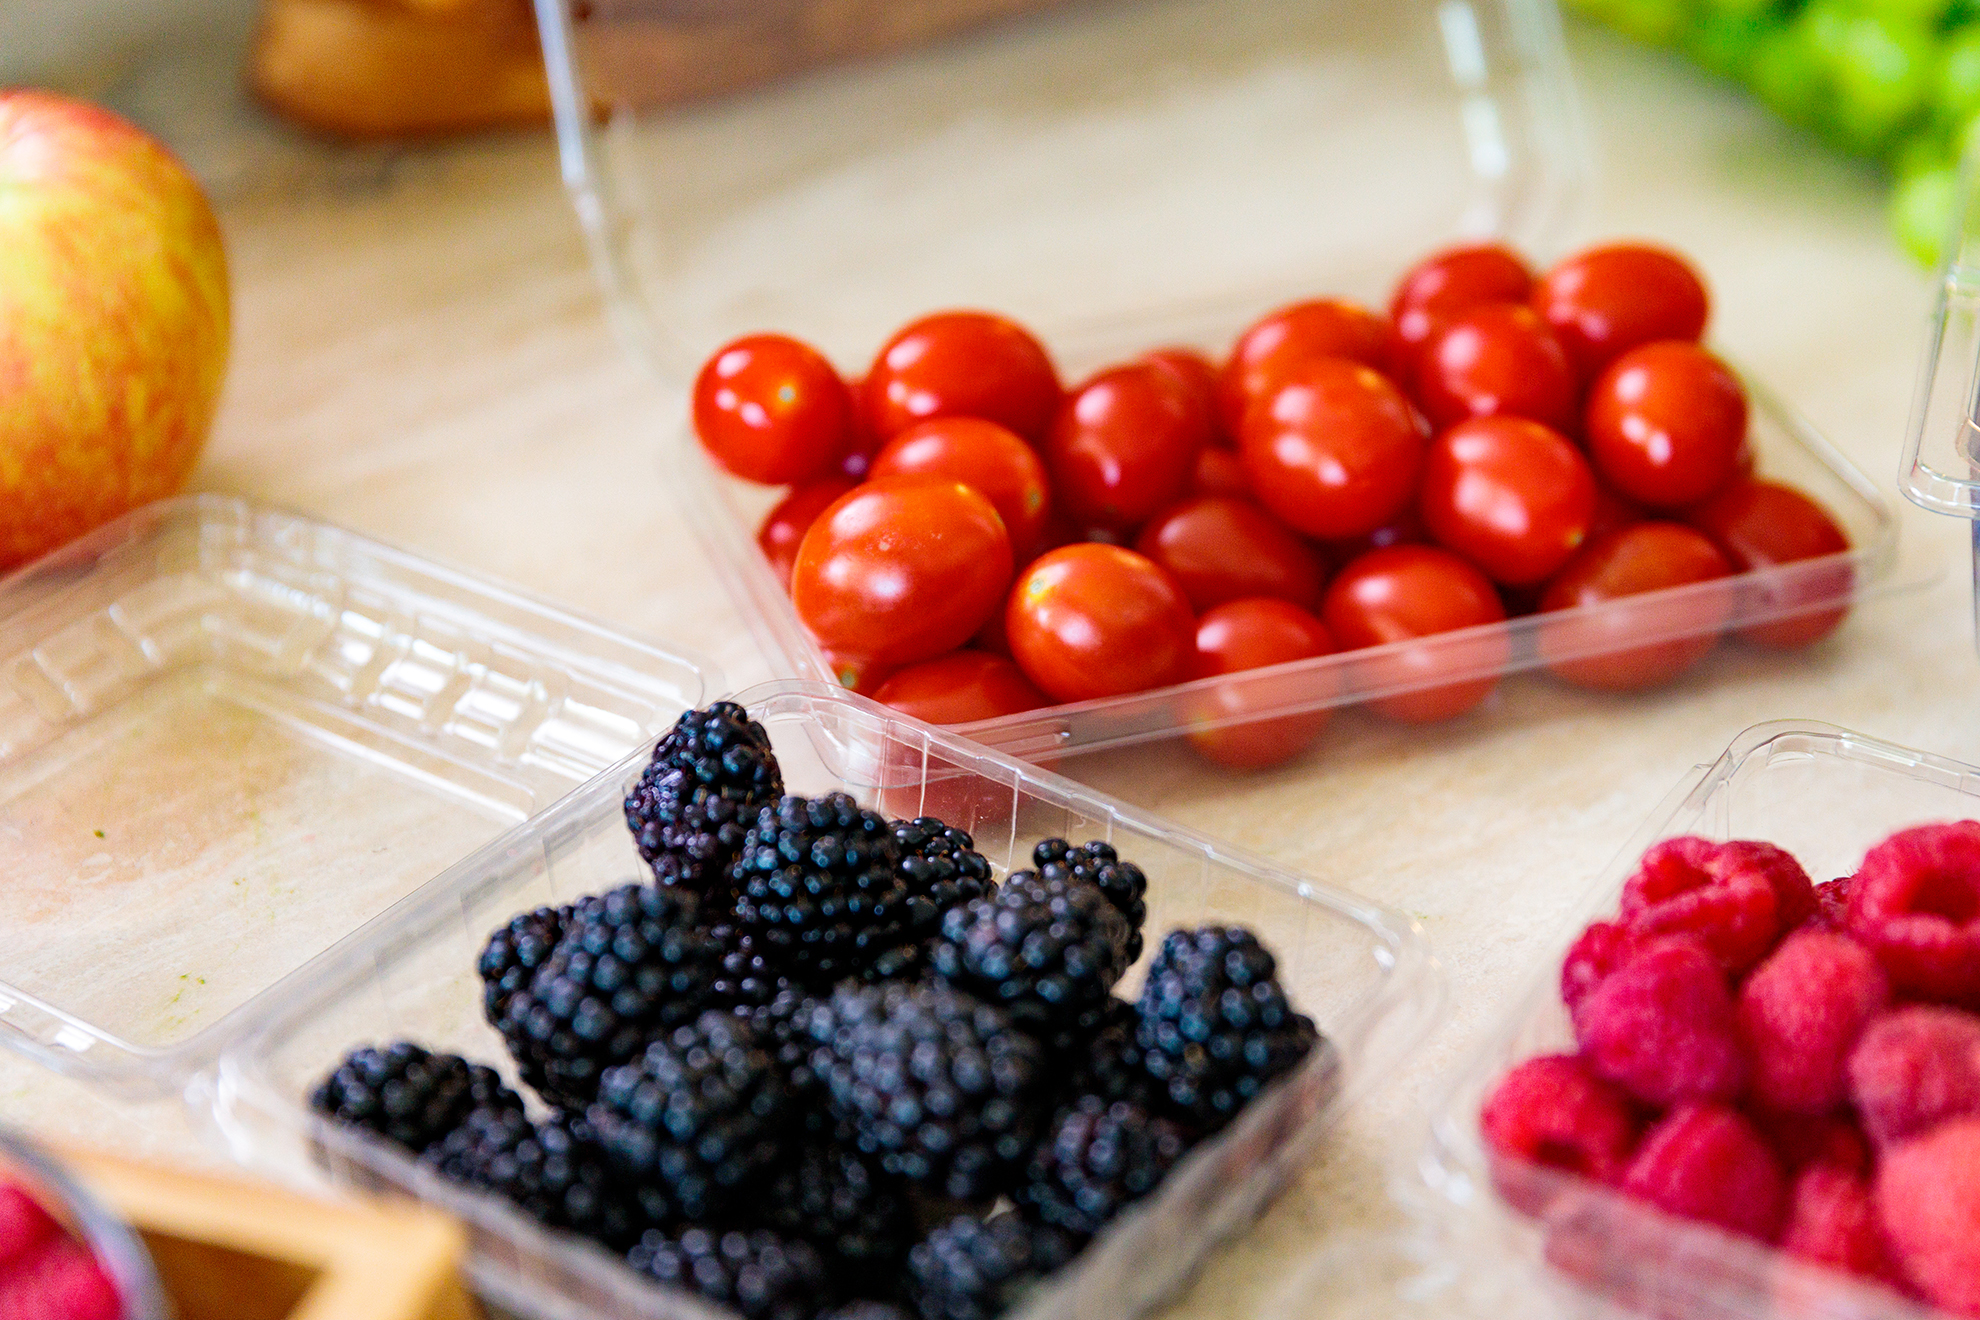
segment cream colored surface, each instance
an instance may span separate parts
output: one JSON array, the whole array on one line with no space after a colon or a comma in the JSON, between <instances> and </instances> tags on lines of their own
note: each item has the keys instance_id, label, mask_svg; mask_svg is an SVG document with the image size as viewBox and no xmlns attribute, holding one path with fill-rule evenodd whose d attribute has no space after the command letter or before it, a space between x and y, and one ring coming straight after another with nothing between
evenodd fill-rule
<instances>
[{"instance_id":1,"label":"cream colored surface","mask_svg":"<svg viewBox=\"0 0 1980 1320\"><path fill-rule=\"evenodd\" d=\"M518 584L641 634L686 640L715 656L736 687L769 676L669 498L661 454L682 402L643 374L611 339L546 137L525 135L395 158L374 183L282 201L263 195L224 208L238 288L237 353L216 439L195 484L284 504ZM1326 1155L1248 1237L1220 1255L1174 1315L1246 1314L1287 1286L1300 1259L1338 1234L1393 1224L1384 1179L1414 1152L1419 1108L1530 975L1590 877L1691 764L1710 759L1742 728L1767 718L1816 718L1952 755L1980 759L1980 664L1974 653L1963 525L1905 507L1909 563L1938 562L1936 583L1864 605L1836 640L1810 653L1776 657L1727 650L1694 683L1624 700L1520 683L1486 716L1445 727L1402 731L1349 716L1336 739L1300 765L1247 779L1207 772L1175 752L1095 765L1089 773L1124 797L1415 913L1438 949L1452 986L1449 1018L1406 1070L1347 1123ZM1675 62L1582 29L1572 35L1599 160L1598 186L1576 235L1648 234L1692 253L1717 292L1716 335L1889 489L1920 350L1930 280L1906 264L1882 225L1883 182L1767 120L1743 99ZM11 1056L0 1060L0 1114L48 1132L112 1146L196 1152L159 1106L130 1115ZM1338 1313L1342 1288L1320 1288L1313 1313Z\"/></svg>"}]
</instances>

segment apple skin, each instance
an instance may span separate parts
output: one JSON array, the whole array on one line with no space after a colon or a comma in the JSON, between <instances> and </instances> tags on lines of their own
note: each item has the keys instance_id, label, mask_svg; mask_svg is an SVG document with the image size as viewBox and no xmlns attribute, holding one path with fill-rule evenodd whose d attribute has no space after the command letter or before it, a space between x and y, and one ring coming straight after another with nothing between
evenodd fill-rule
<instances>
[{"instance_id":1,"label":"apple skin","mask_svg":"<svg viewBox=\"0 0 1980 1320\"><path fill-rule=\"evenodd\" d=\"M0 89L0 570L26 562L141 504L178 492L194 467L212 421L225 371L230 327L229 282L221 232L205 196L179 161L156 140L114 114L93 105L38 91Z\"/></svg>"}]
</instances>

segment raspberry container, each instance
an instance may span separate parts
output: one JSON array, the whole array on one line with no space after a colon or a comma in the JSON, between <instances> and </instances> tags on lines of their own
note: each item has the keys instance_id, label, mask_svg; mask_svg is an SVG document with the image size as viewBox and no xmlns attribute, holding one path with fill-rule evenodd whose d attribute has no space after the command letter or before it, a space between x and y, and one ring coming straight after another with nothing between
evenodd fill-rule
<instances>
[{"instance_id":1,"label":"raspberry container","mask_svg":"<svg viewBox=\"0 0 1980 1320\"><path fill-rule=\"evenodd\" d=\"M933 309L976 305L1011 314L1038 331L1070 379L1121 355L1176 340L1219 351L1255 316L1296 298L1333 293L1379 302L1408 262L1456 238L1500 235L1540 257L1555 253L1584 178L1586 149L1551 0L1409 0L1383 6L1262 0L1150 0L1052 5L915 51L825 68L739 96L652 108L673 55L740 17L640 0L537 0L569 187L617 316L636 352L666 378L684 385L710 351L740 333L775 328L810 340L856 377L892 329ZM1891 568L1897 524L1874 487L1789 409L1755 386L1754 441L1762 474L1798 485L1837 514L1853 551L1724 583L1635 598L1543 627L1532 620L972 724L970 736L1030 758L1139 743L1234 721L1364 702L1436 683L1537 667L1543 630L1550 658L1569 659L1843 606ZM830 682L835 676L754 544L754 531L779 494L716 473L685 426L666 445L665 474L777 674ZM801 5L749 11L766 48L812 39ZM917 5L884 0L867 12L879 31Z\"/></svg>"},{"instance_id":2,"label":"raspberry container","mask_svg":"<svg viewBox=\"0 0 1980 1320\"><path fill-rule=\"evenodd\" d=\"M1025 1317L1103 1317L1141 1315L1175 1291L1216 1243L1246 1226L1299 1168L1348 1106L1370 1093L1425 1034L1442 1003L1441 982L1415 924L1392 911L1153 818L1034 767L900 716L829 685L781 680L736 697L768 728L791 792L847 791L890 815L936 814L968 829L999 872L1024 864L1040 837L1105 838L1149 873L1149 950L1172 927L1216 921L1247 923L1279 954L1280 974L1295 1005L1315 1018L1330 1042L1248 1108L1232 1127L1192 1152L1153 1196L1134 1207L1020 1310ZM442 1182L393 1147L319 1120L306 1107L309 1090L355 1045L406 1037L496 1064L507 1056L483 1016L475 959L488 934L518 912L605 889L644 871L623 818L622 798L646 760L637 754L461 863L291 980L279 1006L225 1046L215 1075L215 1116L236 1157L268 1171L301 1176L324 1168L340 1183L396 1189L451 1209L471 1227L473 1281L483 1296L526 1317L710 1317L724 1312L638 1280L602 1248L542 1229L491 1198Z\"/></svg>"},{"instance_id":3,"label":"raspberry container","mask_svg":"<svg viewBox=\"0 0 1980 1320\"><path fill-rule=\"evenodd\" d=\"M137 511L0 582L0 869L9 884L0 927L0 1043L133 1100L175 1094L217 1055L219 1043L268 1006L285 1002L298 968L476 849L643 747L720 682L704 662L635 642L513 592L349 532L221 496L166 500Z\"/></svg>"},{"instance_id":4,"label":"raspberry container","mask_svg":"<svg viewBox=\"0 0 1980 1320\"><path fill-rule=\"evenodd\" d=\"M1852 873L1866 850L1900 827L1980 816L1980 767L1911 750L1820 723L1774 722L1747 729L1713 765L1698 767L1670 794L1595 883L1510 1014L1457 1072L1433 1108L1430 1136L1412 1177L1399 1188L1405 1200L1425 1203L1426 1236L1410 1250L1431 1268L1412 1288L1428 1314L1497 1315L1516 1297L1522 1314L1573 1316L1660 1315L1699 1320L1750 1320L1770 1316L1863 1320L1918 1320L1934 1312L1885 1290L1797 1260L1754 1241L1663 1214L1606 1188L1556 1172L1490 1160L1477 1129L1480 1104L1507 1068L1536 1054L1574 1050L1573 1037L1558 990L1560 958L1587 923L1613 912L1626 879L1650 844L1677 835L1767 840L1793 852L1816 882ZM1499 1188L1526 1202L1550 1201L1545 1224L1511 1210Z\"/></svg>"}]
</instances>

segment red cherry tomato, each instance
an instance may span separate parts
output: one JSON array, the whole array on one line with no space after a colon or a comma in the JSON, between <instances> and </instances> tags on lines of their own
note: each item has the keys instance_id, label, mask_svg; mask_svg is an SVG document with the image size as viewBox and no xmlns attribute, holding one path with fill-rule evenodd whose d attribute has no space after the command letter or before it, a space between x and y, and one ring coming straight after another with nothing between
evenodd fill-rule
<instances>
[{"instance_id":1,"label":"red cherry tomato","mask_svg":"<svg viewBox=\"0 0 1980 1320\"><path fill-rule=\"evenodd\" d=\"M1095 376L1065 400L1051 426L1044 450L1056 498L1077 523L1118 532L1129 531L1186 493L1200 454L1209 442L1211 418L1200 409L1187 379L1169 368L1145 362L1114 368Z\"/></svg>"},{"instance_id":2,"label":"red cherry tomato","mask_svg":"<svg viewBox=\"0 0 1980 1320\"><path fill-rule=\"evenodd\" d=\"M1538 601L1542 613L1569 611L1564 617L1544 621L1536 637L1540 653L1552 673L1579 686L1605 690L1627 690L1662 684L1691 668L1715 646L1732 610L1732 587L1681 592L1673 599L1667 589L1728 578L1732 567L1712 542L1694 529L1672 522L1648 521L1632 525L1589 544L1549 582ZM1580 609L1630 597L1642 598L1628 606L1612 606L1588 617ZM1632 646L1646 637L1660 639Z\"/></svg>"},{"instance_id":3,"label":"red cherry tomato","mask_svg":"<svg viewBox=\"0 0 1980 1320\"><path fill-rule=\"evenodd\" d=\"M1724 552L1736 571L1746 573L1845 554L1851 546L1845 531L1819 504L1796 490L1764 479L1738 480L1705 504L1689 512L1688 521L1709 536ZM1741 611L1749 616L1788 615L1740 627L1739 637L1760 645L1783 649L1806 645L1830 634L1845 617L1854 583L1853 569L1847 561L1842 561L1787 571L1783 580L1742 583Z\"/></svg>"},{"instance_id":4,"label":"red cherry tomato","mask_svg":"<svg viewBox=\"0 0 1980 1320\"><path fill-rule=\"evenodd\" d=\"M1505 620L1504 608L1491 583L1475 567L1445 550L1424 546L1398 546L1369 553L1345 567L1326 591L1320 617L1339 647L1348 650L1402 643ZM1374 699L1373 707L1388 717L1409 722L1427 722L1450 718L1473 709L1489 695L1512 652L1505 632L1494 630L1468 638L1427 641L1365 664L1358 679L1366 687L1411 689Z\"/></svg>"},{"instance_id":5,"label":"red cherry tomato","mask_svg":"<svg viewBox=\"0 0 1980 1320\"><path fill-rule=\"evenodd\" d=\"M1573 366L1550 331L1529 307L1511 303L1486 303L1452 315L1425 340L1414 361L1412 377L1417 398L1434 426L1441 428L1470 417L1511 416L1527 418L1564 432L1574 430L1579 389Z\"/></svg>"},{"instance_id":6,"label":"red cherry tomato","mask_svg":"<svg viewBox=\"0 0 1980 1320\"><path fill-rule=\"evenodd\" d=\"M989 501L965 485L922 477L876 480L854 489L825 510L802 539L790 585L795 609L821 647L839 657L858 657L884 669L908 665L961 647L1001 603L1014 571L1009 540L1003 524Z\"/></svg>"},{"instance_id":7,"label":"red cherry tomato","mask_svg":"<svg viewBox=\"0 0 1980 1320\"><path fill-rule=\"evenodd\" d=\"M911 427L888 442L872 462L871 474L875 479L893 476L929 476L964 483L989 500L1004 522L1016 559L1025 560L1041 545L1051 513L1045 467L1035 451L1013 432L993 422L961 417L938 419Z\"/></svg>"},{"instance_id":8,"label":"red cherry tomato","mask_svg":"<svg viewBox=\"0 0 1980 1320\"><path fill-rule=\"evenodd\" d=\"M828 648L822 648L829 669L835 681L841 686L859 695L873 697L893 671L891 667L876 662L869 657L840 653Z\"/></svg>"},{"instance_id":9,"label":"red cherry tomato","mask_svg":"<svg viewBox=\"0 0 1980 1320\"><path fill-rule=\"evenodd\" d=\"M1034 710L1052 703L1025 678L1011 659L965 650L900 669L879 686L874 699L910 716L937 725L963 724Z\"/></svg>"},{"instance_id":10,"label":"red cherry tomato","mask_svg":"<svg viewBox=\"0 0 1980 1320\"><path fill-rule=\"evenodd\" d=\"M1669 341L1644 345L1617 357L1591 386L1585 406L1585 432L1590 456L1605 479L1625 496L1654 509L1677 510L1707 498L1735 475L1748 423L1748 402L1738 378L1713 355L1691 343Z\"/></svg>"},{"instance_id":11,"label":"red cherry tomato","mask_svg":"<svg viewBox=\"0 0 1980 1320\"><path fill-rule=\"evenodd\" d=\"M864 411L872 433L883 442L916 423L938 417L971 416L999 423L1030 441L1041 438L1059 402L1061 386L1051 359L1032 334L1007 318L979 312L961 311L931 315L906 326L881 348L862 386Z\"/></svg>"},{"instance_id":12,"label":"red cherry tomato","mask_svg":"<svg viewBox=\"0 0 1980 1320\"><path fill-rule=\"evenodd\" d=\"M1188 499L1147 523L1134 548L1170 572L1197 611L1249 596L1287 600L1309 611L1317 607L1325 569L1316 551L1257 506L1246 500L1224 497Z\"/></svg>"},{"instance_id":13,"label":"red cherry tomato","mask_svg":"<svg viewBox=\"0 0 1980 1320\"><path fill-rule=\"evenodd\" d=\"M698 372L693 392L694 428L703 447L720 467L736 476L769 485L802 483L825 470L844 451L852 428L852 396L829 362L807 345L782 335L752 335L736 340L715 353Z\"/></svg>"},{"instance_id":14,"label":"red cherry tomato","mask_svg":"<svg viewBox=\"0 0 1980 1320\"><path fill-rule=\"evenodd\" d=\"M757 542L779 583L788 591L794 562L802 539L818 516L835 501L853 488L854 483L832 475L794 489L766 515L758 531Z\"/></svg>"},{"instance_id":15,"label":"red cherry tomato","mask_svg":"<svg viewBox=\"0 0 1980 1320\"><path fill-rule=\"evenodd\" d=\"M1276 310L1254 324L1240 336L1222 372L1220 384L1221 411L1226 431L1240 437L1249 408L1272 399L1292 371L1315 358L1346 358L1380 370L1388 364L1390 329L1382 315L1351 301L1334 299L1303 302Z\"/></svg>"},{"instance_id":16,"label":"red cherry tomato","mask_svg":"<svg viewBox=\"0 0 1980 1320\"><path fill-rule=\"evenodd\" d=\"M1565 259L1543 275L1531 296L1532 305L1552 328L1585 380L1627 350L1658 340L1698 340L1708 319L1709 302L1704 283L1687 261L1666 250L1643 244L1615 244L1590 249Z\"/></svg>"},{"instance_id":17,"label":"red cherry tomato","mask_svg":"<svg viewBox=\"0 0 1980 1320\"><path fill-rule=\"evenodd\" d=\"M1233 445L1235 440L1222 425L1219 397L1220 372L1207 356L1195 349L1187 347L1168 347L1145 353L1140 360L1167 368L1183 378L1207 419L1211 444L1226 447Z\"/></svg>"},{"instance_id":18,"label":"red cherry tomato","mask_svg":"<svg viewBox=\"0 0 1980 1320\"><path fill-rule=\"evenodd\" d=\"M1299 674L1219 684L1193 699L1186 716L1192 747L1207 759L1230 768L1247 769L1277 764L1299 755L1317 739L1331 712L1326 708L1273 716L1264 712L1314 697L1317 675ZM1307 611L1280 599L1237 599L1222 604L1204 614L1197 626L1194 678L1213 677L1330 654L1335 647L1323 624Z\"/></svg>"},{"instance_id":19,"label":"red cherry tomato","mask_svg":"<svg viewBox=\"0 0 1980 1320\"><path fill-rule=\"evenodd\" d=\"M1193 496L1226 496L1249 498L1250 491L1241 459L1234 450L1208 445L1199 455L1188 493Z\"/></svg>"},{"instance_id":20,"label":"red cherry tomato","mask_svg":"<svg viewBox=\"0 0 1980 1320\"><path fill-rule=\"evenodd\" d=\"M1059 702L1072 702L1145 690L1180 682L1189 676L1196 624L1184 594L1167 572L1139 553L1113 546L1084 543L1052 550L1032 563L1012 588L1006 614L1006 631L1014 657L1028 679Z\"/></svg>"},{"instance_id":21,"label":"red cherry tomato","mask_svg":"<svg viewBox=\"0 0 1980 1320\"><path fill-rule=\"evenodd\" d=\"M1394 384L1373 369L1337 357L1309 361L1289 375L1275 396L1255 409L1240 437L1240 451L1249 485L1264 505L1292 528L1311 536L1336 540L1364 535L1395 519L1412 500L1428 435L1421 418Z\"/></svg>"},{"instance_id":22,"label":"red cherry tomato","mask_svg":"<svg viewBox=\"0 0 1980 1320\"><path fill-rule=\"evenodd\" d=\"M1449 429L1432 443L1425 464L1418 505L1425 527L1438 543L1465 556L1498 582L1515 587L1540 582L1560 568L1584 541L1596 505L1596 483L1587 462L1570 442L1539 423L1517 418L1477 418Z\"/></svg>"},{"instance_id":23,"label":"red cherry tomato","mask_svg":"<svg viewBox=\"0 0 1980 1320\"><path fill-rule=\"evenodd\" d=\"M1526 264L1515 252L1500 244L1476 244L1449 248L1429 256L1405 273L1391 297L1390 315L1404 352L1411 355L1446 319L1484 303L1526 302L1535 278Z\"/></svg>"}]
</instances>

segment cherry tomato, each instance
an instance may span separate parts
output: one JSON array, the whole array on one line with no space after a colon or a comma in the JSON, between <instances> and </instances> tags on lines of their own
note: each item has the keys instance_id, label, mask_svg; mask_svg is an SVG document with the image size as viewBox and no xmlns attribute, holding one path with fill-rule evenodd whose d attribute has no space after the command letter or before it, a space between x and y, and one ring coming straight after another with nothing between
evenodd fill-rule
<instances>
[{"instance_id":1,"label":"cherry tomato","mask_svg":"<svg viewBox=\"0 0 1980 1320\"><path fill-rule=\"evenodd\" d=\"M927 316L903 328L881 348L865 379L862 398L871 433L884 442L917 422L948 416L969 416L997 422L1032 442L1042 437L1062 394L1056 370L1042 345L1027 331L1009 319L981 312L957 311Z\"/></svg>"},{"instance_id":2,"label":"cherry tomato","mask_svg":"<svg viewBox=\"0 0 1980 1320\"><path fill-rule=\"evenodd\" d=\"M1289 601L1309 611L1317 607L1325 567L1317 552L1254 503L1230 497L1211 497L1186 500L1147 523L1134 548L1170 572L1198 612L1245 597L1270 597Z\"/></svg>"},{"instance_id":3,"label":"cherry tomato","mask_svg":"<svg viewBox=\"0 0 1980 1320\"><path fill-rule=\"evenodd\" d=\"M1265 506L1295 529L1313 537L1336 539L1365 535L1398 517L1413 496L1427 441L1425 424L1399 390L1381 374L1361 364L1335 357L1310 360L1287 377L1277 394L1254 411L1240 437L1240 452L1250 487Z\"/></svg>"},{"instance_id":4,"label":"cherry tomato","mask_svg":"<svg viewBox=\"0 0 1980 1320\"><path fill-rule=\"evenodd\" d=\"M1688 521L1706 534L1723 550L1736 571L1746 573L1844 554L1851 548L1847 534L1820 505L1800 492L1769 480L1739 480L1688 515ZM1765 646L1785 649L1809 644L1830 634L1845 617L1854 583L1853 569L1846 560L1787 572L1784 580L1742 583L1741 611L1746 615L1791 615L1746 625L1737 631L1742 639Z\"/></svg>"},{"instance_id":5,"label":"cherry tomato","mask_svg":"<svg viewBox=\"0 0 1980 1320\"><path fill-rule=\"evenodd\" d=\"M1010 593L1005 627L1015 660L1028 678L1057 701L1071 702L1145 690L1185 680L1194 654L1195 621L1183 592L1167 572L1146 557L1124 548L1082 542L1046 553L1027 568Z\"/></svg>"},{"instance_id":6,"label":"cherry tomato","mask_svg":"<svg viewBox=\"0 0 1980 1320\"><path fill-rule=\"evenodd\" d=\"M964 724L1032 710L1051 704L1008 658L966 649L898 670L877 689L874 699L915 718L937 725Z\"/></svg>"},{"instance_id":7,"label":"cherry tomato","mask_svg":"<svg viewBox=\"0 0 1980 1320\"><path fill-rule=\"evenodd\" d=\"M1615 358L1590 388L1585 407L1585 434L1591 458L1605 479L1622 495L1655 509L1677 510L1707 498L1735 475L1747 428L1749 404L1739 379L1713 355L1691 343L1668 341L1644 345Z\"/></svg>"},{"instance_id":8,"label":"cherry tomato","mask_svg":"<svg viewBox=\"0 0 1980 1320\"><path fill-rule=\"evenodd\" d=\"M695 431L704 449L725 472L768 485L801 483L826 470L845 449L852 426L853 407L850 393L829 362L807 345L782 335L748 335L718 350L699 370L692 393Z\"/></svg>"},{"instance_id":9,"label":"cherry tomato","mask_svg":"<svg viewBox=\"0 0 1980 1320\"><path fill-rule=\"evenodd\" d=\"M888 442L872 462L871 475L875 478L895 476L928 476L962 482L987 498L1003 520L1017 560L1028 559L1041 545L1051 512L1045 467L1035 451L1016 434L997 424L976 418L940 418L911 427Z\"/></svg>"},{"instance_id":10,"label":"cherry tomato","mask_svg":"<svg viewBox=\"0 0 1980 1320\"><path fill-rule=\"evenodd\" d=\"M1579 384L1567 356L1544 323L1529 307L1511 303L1486 303L1451 316L1425 340L1412 365L1416 397L1434 426L1441 428L1470 417L1495 416L1525 417L1566 433L1575 427Z\"/></svg>"},{"instance_id":11,"label":"cherry tomato","mask_svg":"<svg viewBox=\"0 0 1980 1320\"><path fill-rule=\"evenodd\" d=\"M1094 377L1063 401L1043 447L1056 498L1077 523L1119 532L1129 531L1186 493L1200 454L1209 442L1211 418L1200 409L1187 379L1169 368L1145 362L1113 368Z\"/></svg>"},{"instance_id":12,"label":"cherry tomato","mask_svg":"<svg viewBox=\"0 0 1980 1320\"><path fill-rule=\"evenodd\" d=\"M1620 530L1583 548L1547 585L1538 602L1542 613L1569 611L1563 618L1545 620L1536 636L1540 655L1554 674L1576 685L1605 690L1628 690L1661 684L1691 668L1715 646L1732 610L1732 588L1684 591L1673 599L1667 589L1728 578L1732 567L1712 542L1698 531L1677 523L1646 520ZM1581 610L1628 597L1643 598L1628 606L1609 606L1589 616ZM1660 639L1632 646L1645 636Z\"/></svg>"},{"instance_id":13,"label":"cherry tomato","mask_svg":"<svg viewBox=\"0 0 1980 1320\"><path fill-rule=\"evenodd\" d=\"M1646 515L1640 507L1622 497L1598 478L1596 484L1596 499L1587 534L1584 541L1584 547L1613 533L1645 520Z\"/></svg>"},{"instance_id":14,"label":"cherry tomato","mask_svg":"<svg viewBox=\"0 0 1980 1320\"><path fill-rule=\"evenodd\" d=\"M1447 551L1427 546L1399 546L1371 552L1345 567L1325 592L1321 617L1333 639L1344 650L1391 645L1505 620L1503 607L1490 582L1475 567ZM1490 631L1469 638L1422 642L1365 665L1358 680L1367 687L1411 689L1376 698L1373 707L1391 718L1409 722L1429 722L1453 717L1473 709L1491 693L1512 651L1504 631Z\"/></svg>"},{"instance_id":15,"label":"cherry tomato","mask_svg":"<svg viewBox=\"0 0 1980 1320\"><path fill-rule=\"evenodd\" d=\"M1479 418L1459 424L1437 438L1430 446L1419 494L1419 510L1427 530L1438 543L1467 557L1495 581L1515 587L1540 582L1560 568L1584 541L1596 504L1596 482L1587 462L1570 442L1539 423L1517 418Z\"/></svg>"},{"instance_id":16,"label":"cherry tomato","mask_svg":"<svg viewBox=\"0 0 1980 1320\"><path fill-rule=\"evenodd\" d=\"M1235 440L1223 427L1219 399L1220 374L1217 367L1200 351L1187 347L1168 347L1147 352L1140 360L1167 368L1183 378L1207 419L1210 444L1226 447L1234 446Z\"/></svg>"},{"instance_id":17,"label":"cherry tomato","mask_svg":"<svg viewBox=\"0 0 1980 1320\"><path fill-rule=\"evenodd\" d=\"M829 648L822 648L829 670L839 685L859 695L872 697L893 671L891 667L876 662L868 657L837 652Z\"/></svg>"},{"instance_id":18,"label":"cherry tomato","mask_svg":"<svg viewBox=\"0 0 1980 1320\"><path fill-rule=\"evenodd\" d=\"M1186 717L1191 745L1207 759L1230 768L1247 769L1279 764L1300 754L1317 739L1331 712L1326 708L1275 715L1262 714L1293 702L1313 699L1317 675L1303 673L1216 685L1192 700ZM1204 614L1197 626L1193 678L1213 677L1330 654L1335 647L1323 624L1308 611L1280 599L1237 599L1222 604Z\"/></svg>"},{"instance_id":19,"label":"cherry tomato","mask_svg":"<svg viewBox=\"0 0 1980 1320\"><path fill-rule=\"evenodd\" d=\"M1389 313L1404 352L1411 355L1446 320L1481 304L1501 302L1526 302L1535 278L1525 262L1514 252L1501 244L1478 244L1448 248L1426 258L1403 275L1392 296Z\"/></svg>"},{"instance_id":20,"label":"cherry tomato","mask_svg":"<svg viewBox=\"0 0 1980 1320\"><path fill-rule=\"evenodd\" d=\"M872 460L881 447L881 442L871 429L860 401L864 395L864 380L849 382L848 388L853 403L847 439L836 466L838 472L853 482L863 481L868 476Z\"/></svg>"},{"instance_id":21,"label":"cherry tomato","mask_svg":"<svg viewBox=\"0 0 1980 1320\"><path fill-rule=\"evenodd\" d=\"M1388 363L1390 330L1385 317L1363 306L1346 300L1320 300L1298 303L1274 311L1247 329L1239 338L1221 374L1220 397L1224 428L1234 436L1242 436L1244 419L1250 408L1270 400L1293 370L1316 358L1346 358L1380 370Z\"/></svg>"},{"instance_id":22,"label":"cherry tomato","mask_svg":"<svg viewBox=\"0 0 1980 1320\"><path fill-rule=\"evenodd\" d=\"M1241 459L1234 450L1207 445L1199 454L1188 492L1192 496L1218 495L1249 498L1250 491Z\"/></svg>"},{"instance_id":23,"label":"cherry tomato","mask_svg":"<svg viewBox=\"0 0 1980 1320\"><path fill-rule=\"evenodd\" d=\"M854 483L836 476L829 476L793 490L767 514L757 533L757 542L778 581L788 593L794 562L802 539L816 518L830 505L853 488Z\"/></svg>"},{"instance_id":24,"label":"cherry tomato","mask_svg":"<svg viewBox=\"0 0 1980 1320\"><path fill-rule=\"evenodd\" d=\"M843 496L820 515L802 540L791 577L792 599L797 612L821 647L841 658L857 657L885 669L927 660L963 645L1003 600L1014 570L1008 535L992 504L964 484L921 477L899 477L869 482Z\"/></svg>"},{"instance_id":25,"label":"cherry tomato","mask_svg":"<svg viewBox=\"0 0 1980 1320\"><path fill-rule=\"evenodd\" d=\"M1703 282L1687 261L1666 250L1643 244L1615 244L1589 249L1564 260L1544 274L1530 297L1532 305L1552 328L1585 380L1629 349L1658 340L1698 340L1708 319L1709 299Z\"/></svg>"},{"instance_id":26,"label":"cherry tomato","mask_svg":"<svg viewBox=\"0 0 1980 1320\"><path fill-rule=\"evenodd\" d=\"M1430 539L1423 525L1416 503L1412 501L1392 520L1371 532L1358 537L1328 541L1323 547L1333 563L1344 564L1374 549L1381 549L1396 545L1425 543Z\"/></svg>"}]
</instances>

